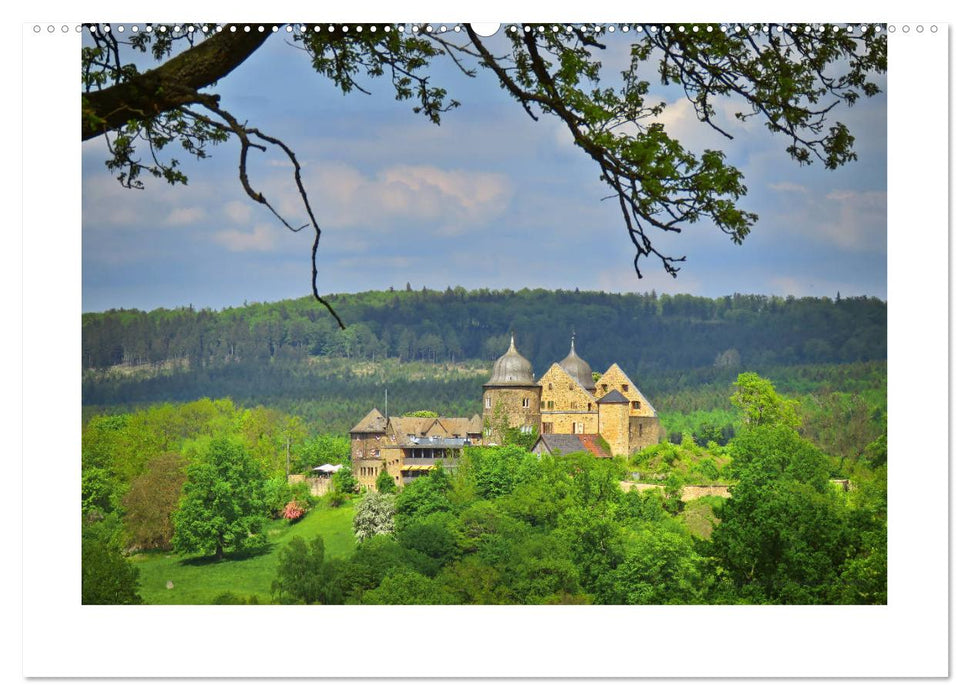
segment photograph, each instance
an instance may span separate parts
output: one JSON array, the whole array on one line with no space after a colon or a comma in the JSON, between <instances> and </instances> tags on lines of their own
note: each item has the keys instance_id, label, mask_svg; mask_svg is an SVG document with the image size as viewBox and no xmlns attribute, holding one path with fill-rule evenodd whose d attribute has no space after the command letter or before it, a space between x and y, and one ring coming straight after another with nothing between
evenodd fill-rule
<instances>
[{"instance_id":1,"label":"photograph","mask_svg":"<svg viewBox=\"0 0 971 700\"><path fill-rule=\"evenodd\" d=\"M577 606L888 606L888 591L888 91L886 24L612 24L84 24L81 30L80 592L81 605Z\"/></svg>"}]
</instances>

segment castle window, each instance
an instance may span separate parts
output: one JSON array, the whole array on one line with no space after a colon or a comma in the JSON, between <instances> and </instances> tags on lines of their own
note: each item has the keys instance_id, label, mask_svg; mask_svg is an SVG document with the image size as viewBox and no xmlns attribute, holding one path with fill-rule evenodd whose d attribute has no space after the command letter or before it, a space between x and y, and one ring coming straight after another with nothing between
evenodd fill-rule
<instances>
[{"instance_id":1,"label":"castle window","mask_svg":"<svg viewBox=\"0 0 971 700\"><path fill-rule=\"evenodd\" d=\"M593 404L589 403L587 405L587 410L588 412L592 410L592 405Z\"/></svg>"},{"instance_id":2,"label":"castle window","mask_svg":"<svg viewBox=\"0 0 971 700\"><path fill-rule=\"evenodd\" d=\"M524 398L522 402L522 406L527 409L530 405L530 399L528 398Z\"/></svg>"},{"instance_id":3,"label":"castle window","mask_svg":"<svg viewBox=\"0 0 971 700\"><path fill-rule=\"evenodd\" d=\"M542 425L542 432L545 434L551 434L553 431L553 422L543 422Z\"/></svg>"},{"instance_id":4,"label":"castle window","mask_svg":"<svg viewBox=\"0 0 971 700\"><path fill-rule=\"evenodd\" d=\"M636 410L640 409L641 405L639 401L633 401L632 404L632 408Z\"/></svg>"},{"instance_id":5,"label":"castle window","mask_svg":"<svg viewBox=\"0 0 971 700\"><path fill-rule=\"evenodd\" d=\"M602 391L606 393L608 389L608 385L606 384L602 384L601 387Z\"/></svg>"},{"instance_id":6,"label":"castle window","mask_svg":"<svg viewBox=\"0 0 971 700\"><path fill-rule=\"evenodd\" d=\"M629 391L629 385L625 384L622 384L621 387L622 392L626 392Z\"/></svg>"},{"instance_id":7,"label":"castle window","mask_svg":"<svg viewBox=\"0 0 971 700\"><path fill-rule=\"evenodd\" d=\"M638 434L639 436L643 436L643 424L638 424Z\"/></svg>"},{"instance_id":8,"label":"castle window","mask_svg":"<svg viewBox=\"0 0 971 700\"><path fill-rule=\"evenodd\" d=\"M584 424L581 422L573 422L573 430L574 434L584 434Z\"/></svg>"},{"instance_id":9,"label":"castle window","mask_svg":"<svg viewBox=\"0 0 971 700\"><path fill-rule=\"evenodd\" d=\"M485 400L485 408L487 409L491 409L492 405L491 397L486 397Z\"/></svg>"},{"instance_id":10,"label":"castle window","mask_svg":"<svg viewBox=\"0 0 971 700\"><path fill-rule=\"evenodd\" d=\"M552 389L554 388L552 383L551 382L548 386L549 391L550 390L554 390Z\"/></svg>"}]
</instances>

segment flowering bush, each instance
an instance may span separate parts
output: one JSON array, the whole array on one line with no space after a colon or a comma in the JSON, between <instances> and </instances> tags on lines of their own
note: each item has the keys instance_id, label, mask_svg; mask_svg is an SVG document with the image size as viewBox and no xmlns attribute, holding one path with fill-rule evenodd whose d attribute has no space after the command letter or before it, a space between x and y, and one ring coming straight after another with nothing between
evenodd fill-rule
<instances>
[{"instance_id":1,"label":"flowering bush","mask_svg":"<svg viewBox=\"0 0 971 700\"><path fill-rule=\"evenodd\" d=\"M283 517L289 521L293 522L299 519L305 515L306 511L302 504L298 503L296 500L292 500L284 506Z\"/></svg>"}]
</instances>

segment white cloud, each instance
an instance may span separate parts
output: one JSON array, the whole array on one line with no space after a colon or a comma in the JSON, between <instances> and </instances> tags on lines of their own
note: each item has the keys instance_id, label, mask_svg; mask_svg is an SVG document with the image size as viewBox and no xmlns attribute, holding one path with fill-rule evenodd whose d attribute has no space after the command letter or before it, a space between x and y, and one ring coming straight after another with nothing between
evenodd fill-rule
<instances>
[{"instance_id":1,"label":"white cloud","mask_svg":"<svg viewBox=\"0 0 971 700\"><path fill-rule=\"evenodd\" d=\"M790 182L780 182L776 183L769 183L768 188L775 191L797 193L804 194L809 192L808 188L801 184Z\"/></svg>"},{"instance_id":2,"label":"white cloud","mask_svg":"<svg viewBox=\"0 0 971 700\"><path fill-rule=\"evenodd\" d=\"M254 206L258 206L255 202L249 203L242 202L237 200L229 202L223 206L223 211L226 217L235 224L243 227L251 221Z\"/></svg>"},{"instance_id":3,"label":"white cloud","mask_svg":"<svg viewBox=\"0 0 971 700\"><path fill-rule=\"evenodd\" d=\"M305 179L321 224L328 228L356 228L363 233L372 230L384 231L400 222L429 224L428 233L435 235L459 235L490 222L506 211L512 197L512 188L507 176L492 173L461 170L446 170L432 166L395 165L381 170L371 178L345 163L330 163L308 169ZM290 215L297 215L291 196L283 211Z\"/></svg>"},{"instance_id":4,"label":"white cloud","mask_svg":"<svg viewBox=\"0 0 971 700\"><path fill-rule=\"evenodd\" d=\"M185 207L172 210L166 217L163 222L164 225L177 227L190 225L198 222L205 218L205 211L200 207Z\"/></svg>"},{"instance_id":5,"label":"white cloud","mask_svg":"<svg viewBox=\"0 0 971 700\"><path fill-rule=\"evenodd\" d=\"M826 208L829 215L826 219L820 222L819 230L840 248L847 250L885 250L887 230L887 192L874 191L833 190L826 195L826 199L837 204Z\"/></svg>"},{"instance_id":6,"label":"white cloud","mask_svg":"<svg viewBox=\"0 0 971 700\"><path fill-rule=\"evenodd\" d=\"M660 115L649 120L664 124L666 133L682 142L687 147L693 150L700 150L704 148L716 148L724 150L731 141L707 124L699 120L693 104L685 96L668 103ZM711 104L714 110L713 123L734 137L738 137L745 133L750 133L762 128L761 122L754 117L743 122L735 118L736 113L745 113L751 110L745 102L717 96L711 99Z\"/></svg>"},{"instance_id":7,"label":"white cloud","mask_svg":"<svg viewBox=\"0 0 971 700\"><path fill-rule=\"evenodd\" d=\"M278 228L268 224L258 224L248 231L235 229L226 229L215 233L213 237L220 245L233 252L270 251L277 247L280 235Z\"/></svg>"}]
</instances>

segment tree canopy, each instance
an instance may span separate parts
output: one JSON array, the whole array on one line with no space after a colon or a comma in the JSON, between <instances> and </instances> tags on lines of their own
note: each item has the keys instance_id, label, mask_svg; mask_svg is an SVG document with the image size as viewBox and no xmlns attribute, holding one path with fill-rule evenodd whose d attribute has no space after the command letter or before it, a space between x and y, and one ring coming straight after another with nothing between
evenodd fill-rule
<instances>
[{"instance_id":1,"label":"tree canopy","mask_svg":"<svg viewBox=\"0 0 971 700\"><path fill-rule=\"evenodd\" d=\"M204 462L189 465L178 508L173 515L174 531L172 546L178 553L213 553L220 559L227 548L244 549L264 544L263 531L265 516L264 478L258 466L242 444L225 438L217 438L212 441Z\"/></svg>"},{"instance_id":2,"label":"tree canopy","mask_svg":"<svg viewBox=\"0 0 971 700\"><path fill-rule=\"evenodd\" d=\"M740 245L758 218L737 205L746 191L742 173L717 149L695 153L668 132L659 119L666 106L652 91L645 67L656 66L661 84L681 86L699 120L727 137L737 122L755 119L786 139L786 151L799 164L819 162L830 170L855 159L854 138L845 125L830 118L833 108L879 92L874 76L886 71L886 37L879 26L848 28L824 25L717 27L694 25L632 27L628 64L618 75L607 75L601 63L608 27L577 25L507 25L499 38L485 40L468 23L450 27L378 25L366 27L295 25L286 36L306 53L314 69L345 93L361 89L364 78L390 80L396 99L412 102L414 111L439 124L445 113L459 105L434 78L437 62L452 61L466 76L488 75L535 120L544 113L562 121L576 145L593 160L609 196L617 201L623 226L634 248L634 268L640 277L640 258L655 257L669 274L676 275L685 257L663 252L655 245L656 232L679 233L685 225L704 220ZM89 44L82 49L82 140L105 137L110 154L107 164L124 187L141 188L145 174L173 183L187 182L176 157L166 160L161 151L175 145L194 157L205 157L213 146L233 139L239 144L239 182L251 200L266 206L294 231L304 227L285 220L249 179L247 164L252 151L279 150L290 165L314 236L311 273L313 294L343 323L317 291L317 252L322 232L301 178L299 157L280 137L267 134L230 111L212 89L217 81L244 65L272 34L273 26L162 26L121 39L107 27L91 26ZM716 111L723 97L745 104L732 121Z\"/></svg>"}]
</instances>

